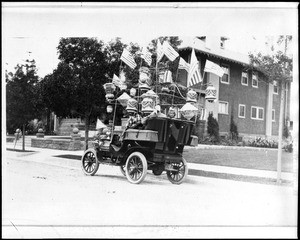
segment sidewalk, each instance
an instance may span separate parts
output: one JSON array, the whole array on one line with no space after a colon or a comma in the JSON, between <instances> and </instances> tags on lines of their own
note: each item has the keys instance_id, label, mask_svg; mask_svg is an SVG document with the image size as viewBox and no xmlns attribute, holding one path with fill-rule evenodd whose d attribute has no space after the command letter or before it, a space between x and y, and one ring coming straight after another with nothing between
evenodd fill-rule
<instances>
[{"instance_id":1,"label":"sidewalk","mask_svg":"<svg viewBox=\"0 0 300 240\"><path fill-rule=\"evenodd\" d=\"M203 164L192 163L188 163L189 175L218 178L231 180L260 183L267 184L276 184L277 176L277 172L275 171L258 170L242 168L238 168ZM25 160L32 160L38 162L42 162L47 164L58 165L64 167L72 167L77 168L81 166L79 161L84 151L82 150L72 151L51 149L41 148L35 148L25 145L26 152L21 152L22 146L21 144L17 144L15 149L20 151L11 151L5 150L7 156L17 158L21 157ZM292 185L294 177L292 173L283 172L281 173L282 185ZM13 149L15 144L11 142L6 142L6 149ZM208 146L203 146L201 145L196 148L208 148Z\"/></svg>"}]
</instances>

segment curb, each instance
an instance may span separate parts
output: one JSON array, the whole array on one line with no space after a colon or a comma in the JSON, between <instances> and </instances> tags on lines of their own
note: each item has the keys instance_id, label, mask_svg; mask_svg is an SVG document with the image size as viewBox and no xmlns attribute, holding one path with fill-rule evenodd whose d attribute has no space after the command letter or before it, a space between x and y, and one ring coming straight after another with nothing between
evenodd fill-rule
<instances>
[{"instance_id":1,"label":"curb","mask_svg":"<svg viewBox=\"0 0 300 240\"><path fill-rule=\"evenodd\" d=\"M199 167L197 166L189 167L188 175L204 177L216 178L237 181L249 182L253 183L268 184L284 186L292 186L294 181L287 179L282 179L282 181L279 185L274 177L259 176L249 175L234 173L231 171L223 171L227 169L225 167L214 165L212 165L212 168L216 167L221 169L215 169L215 171L211 171L207 169L203 170L200 163ZM82 152L78 155L78 151L71 151L67 152L63 151L59 152L54 152L48 153L49 157L53 158L60 158L66 160L73 160L80 161ZM36 150L31 148L31 149L27 150L32 152L28 152L8 151L11 150L7 147L6 151L12 152L13 157L25 157L36 154L41 153L40 149ZM239 168L228 167L228 168L235 169L239 172ZM45 163L44 161L40 163ZM260 170L263 171L265 170Z\"/></svg>"}]
</instances>

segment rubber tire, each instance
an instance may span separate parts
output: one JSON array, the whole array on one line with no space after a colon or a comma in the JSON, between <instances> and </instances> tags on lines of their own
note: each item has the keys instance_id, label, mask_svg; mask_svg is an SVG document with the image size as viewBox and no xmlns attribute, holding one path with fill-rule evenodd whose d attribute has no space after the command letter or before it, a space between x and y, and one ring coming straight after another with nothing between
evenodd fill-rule
<instances>
[{"instance_id":1,"label":"rubber tire","mask_svg":"<svg viewBox=\"0 0 300 240\"><path fill-rule=\"evenodd\" d=\"M126 176L125 167L125 165L121 166L120 165L120 170L122 174L122 175Z\"/></svg>"},{"instance_id":2,"label":"rubber tire","mask_svg":"<svg viewBox=\"0 0 300 240\"><path fill-rule=\"evenodd\" d=\"M174 176L173 173L175 172L171 171L167 171L167 176L169 181L173 184L181 184L184 180L188 174L188 168L186 160L183 157L181 163L183 163L184 170L183 171L183 176L180 178L175 180L172 176Z\"/></svg>"},{"instance_id":3,"label":"rubber tire","mask_svg":"<svg viewBox=\"0 0 300 240\"><path fill-rule=\"evenodd\" d=\"M145 178L147 173L147 162L145 157L142 153L138 152L134 152L130 154L126 161L125 170L126 176L129 182L134 184L138 184L142 182ZM130 169L129 169L132 163L132 158L137 158L139 159L141 164L142 170L141 174L138 179L135 179L131 176Z\"/></svg>"},{"instance_id":4,"label":"rubber tire","mask_svg":"<svg viewBox=\"0 0 300 240\"><path fill-rule=\"evenodd\" d=\"M99 167L99 163L95 149L87 149L84 153L81 159L81 166L83 171L85 175L93 176L97 172ZM85 163L85 160L88 154L91 155L92 159L94 157L93 161L95 160L94 164L93 162L94 167L91 171L87 171L87 170L84 163Z\"/></svg>"}]
</instances>

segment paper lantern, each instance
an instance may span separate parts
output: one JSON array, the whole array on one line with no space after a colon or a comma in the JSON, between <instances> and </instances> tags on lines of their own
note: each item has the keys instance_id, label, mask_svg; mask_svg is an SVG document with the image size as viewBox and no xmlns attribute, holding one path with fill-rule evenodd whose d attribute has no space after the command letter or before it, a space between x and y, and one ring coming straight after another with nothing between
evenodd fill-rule
<instances>
[{"instance_id":1,"label":"paper lantern","mask_svg":"<svg viewBox=\"0 0 300 240\"><path fill-rule=\"evenodd\" d=\"M216 99L217 90L215 88L211 83L209 83L205 91L205 99L209 101L207 102L214 102Z\"/></svg>"},{"instance_id":2,"label":"paper lantern","mask_svg":"<svg viewBox=\"0 0 300 240\"><path fill-rule=\"evenodd\" d=\"M106 100L109 102L111 102L114 98L114 94L110 93L109 93L105 95Z\"/></svg>"},{"instance_id":3,"label":"paper lantern","mask_svg":"<svg viewBox=\"0 0 300 240\"><path fill-rule=\"evenodd\" d=\"M143 93L151 89L148 83L141 83L143 84L139 83L139 88L141 92L142 93Z\"/></svg>"},{"instance_id":4,"label":"paper lantern","mask_svg":"<svg viewBox=\"0 0 300 240\"><path fill-rule=\"evenodd\" d=\"M150 71L148 67L141 67L139 70L139 82L142 83L146 83L148 79L149 80L150 78Z\"/></svg>"},{"instance_id":5,"label":"paper lantern","mask_svg":"<svg viewBox=\"0 0 300 240\"><path fill-rule=\"evenodd\" d=\"M180 110L180 111L184 118L188 119L189 120L197 114L198 110L197 108L190 103L186 103Z\"/></svg>"},{"instance_id":6,"label":"paper lantern","mask_svg":"<svg viewBox=\"0 0 300 240\"><path fill-rule=\"evenodd\" d=\"M128 98L126 110L128 112L137 112L137 109L138 103L135 99L131 98L129 100Z\"/></svg>"},{"instance_id":7,"label":"paper lantern","mask_svg":"<svg viewBox=\"0 0 300 240\"><path fill-rule=\"evenodd\" d=\"M112 113L113 112L113 108L112 105L108 105L106 109L107 113Z\"/></svg>"},{"instance_id":8,"label":"paper lantern","mask_svg":"<svg viewBox=\"0 0 300 240\"><path fill-rule=\"evenodd\" d=\"M130 97L125 91L122 95L117 98L117 99L123 107L126 107L127 105L127 101L132 98Z\"/></svg>"},{"instance_id":9,"label":"paper lantern","mask_svg":"<svg viewBox=\"0 0 300 240\"><path fill-rule=\"evenodd\" d=\"M135 88L131 88L130 91L130 96L134 97L136 94L136 89Z\"/></svg>"},{"instance_id":10,"label":"paper lantern","mask_svg":"<svg viewBox=\"0 0 300 240\"><path fill-rule=\"evenodd\" d=\"M107 83L103 85L104 89L106 93L107 94L111 94L115 91L116 87L113 83Z\"/></svg>"},{"instance_id":11,"label":"paper lantern","mask_svg":"<svg viewBox=\"0 0 300 240\"><path fill-rule=\"evenodd\" d=\"M154 111L154 103L153 99L149 97L145 97L142 101L141 103L142 105L142 110L141 110L142 112L148 114L146 113L150 113Z\"/></svg>"},{"instance_id":12,"label":"paper lantern","mask_svg":"<svg viewBox=\"0 0 300 240\"><path fill-rule=\"evenodd\" d=\"M187 92L186 102L192 102L196 103L197 101L197 93L193 90L192 89Z\"/></svg>"}]
</instances>

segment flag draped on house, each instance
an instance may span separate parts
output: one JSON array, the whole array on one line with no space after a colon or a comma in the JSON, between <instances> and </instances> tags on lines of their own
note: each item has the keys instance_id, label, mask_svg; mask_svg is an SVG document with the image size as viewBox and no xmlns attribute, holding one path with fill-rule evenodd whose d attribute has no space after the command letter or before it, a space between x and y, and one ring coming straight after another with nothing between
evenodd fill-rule
<instances>
[{"instance_id":1,"label":"flag draped on house","mask_svg":"<svg viewBox=\"0 0 300 240\"><path fill-rule=\"evenodd\" d=\"M206 72L210 72L219 76L220 77L222 77L224 73L224 70L218 65L213 62L212 62L208 60L206 60L204 71Z\"/></svg>"},{"instance_id":2,"label":"flag draped on house","mask_svg":"<svg viewBox=\"0 0 300 240\"><path fill-rule=\"evenodd\" d=\"M174 61L179 55L174 49L168 42L169 41L164 41L163 46L163 52L167 57L170 61Z\"/></svg>"},{"instance_id":3,"label":"flag draped on house","mask_svg":"<svg viewBox=\"0 0 300 240\"><path fill-rule=\"evenodd\" d=\"M152 60L152 55L147 49L143 49L141 57L142 57L149 66L151 66Z\"/></svg>"},{"instance_id":4,"label":"flag draped on house","mask_svg":"<svg viewBox=\"0 0 300 240\"><path fill-rule=\"evenodd\" d=\"M159 38L157 41L157 50L156 48L157 56L157 62L158 62L163 58L164 54L163 48L162 43L161 45Z\"/></svg>"},{"instance_id":5,"label":"flag draped on house","mask_svg":"<svg viewBox=\"0 0 300 240\"><path fill-rule=\"evenodd\" d=\"M183 69L187 71L188 72L189 72L190 64L186 62L183 58L180 57L179 66L178 67L179 69Z\"/></svg>"},{"instance_id":6,"label":"flag draped on house","mask_svg":"<svg viewBox=\"0 0 300 240\"><path fill-rule=\"evenodd\" d=\"M121 56L121 60L126 64L133 69L137 66L137 65L132 54L125 48L123 51L122 55Z\"/></svg>"},{"instance_id":7,"label":"flag draped on house","mask_svg":"<svg viewBox=\"0 0 300 240\"><path fill-rule=\"evenodd\" d=\"M187 87L189 87L201 82L202 82L202 78L200 73L199 64L199 63L196 57L194 49L192 51L190 66L188 74L187 85Z\"/></svg>"}]
</instances>

